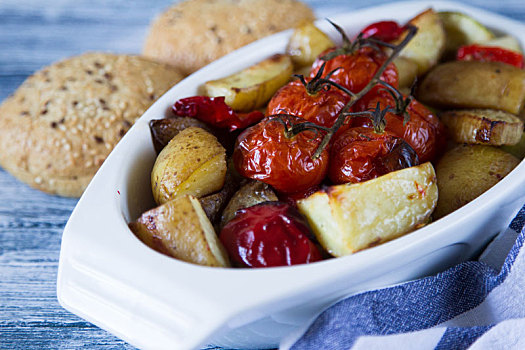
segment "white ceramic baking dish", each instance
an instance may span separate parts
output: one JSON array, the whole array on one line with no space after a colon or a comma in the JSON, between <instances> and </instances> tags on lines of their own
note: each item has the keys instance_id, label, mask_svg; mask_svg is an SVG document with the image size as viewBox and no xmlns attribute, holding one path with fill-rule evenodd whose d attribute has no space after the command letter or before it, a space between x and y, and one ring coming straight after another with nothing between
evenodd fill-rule
<instances>
[{"instance_id":1,"label":"white ceramic baking dish","mask_svg":"<svg viewBox=\"0 0 525 350\"><path fill-rule=\"evenodd\" d=\"M264 348L277 346L281 338L297 328L336 300L354 293L415 278L439 271L475 255L499 230L506 226L525 200L525 161L498 184L474 201L453 213L417 231L390 242L346 257L300 266L262 269L227 269L203 267L179 261L158 253L141 243L128 228L127 224L153 205L150 187L150 173L155 157L148 126L148 120L164 117L175 100L197 94L197 88L203 81L219 78L235 72L277 52L283 52L291 31L287 31L256 42L213 63L192 75L171 89L150 108L120 142L99 171L78 203L67 224L63 235L57 285L58 299L63 307L138 347L152 349L192 349L208 343L237 348ZM437 10L456 10L469 13L487 26L515 35L525 45L525 25L498 15L452 2L401 2L338 15L330 18L352 34L372 22L384 19L394 19L403 22L431 5ZM321 20L320 27L336 36L328 24Z\"/></svg>"}]
</instances>

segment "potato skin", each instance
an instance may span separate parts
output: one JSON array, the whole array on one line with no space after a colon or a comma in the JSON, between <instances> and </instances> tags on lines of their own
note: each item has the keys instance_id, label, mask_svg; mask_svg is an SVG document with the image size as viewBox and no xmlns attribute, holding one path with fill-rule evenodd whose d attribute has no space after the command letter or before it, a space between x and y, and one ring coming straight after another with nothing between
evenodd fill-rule
<instances>
[{"instance_id":1,"label":"potato skin","mask_svg":"<svg viewBox=\"0 0 525 350\"><path fill-rule=\"evenodd\" d=\"M168 144L171 139L183 130L189 127L198 127L211 132L211 129L204 123L195 118L179 117L175 117L173 118L167 118L156 120L151 120L149 123L153 144L157 154L161 152L164 147Z\"/></svg>"},{"instance_id":2,"label":"potato skin","mask_svg":"<svg viewBox=\"0 0 525 350\"><path fill-rule=\"evenodd\" d=\"M237 192L236 192L228 203L222 214L221 227L234 218L236 212L240 209L249 207L267 201L278 201L278 198L274 191L266 184L259 181L252 181L242 186Z\"/></svg>"},{"instance_id":3,"label":"potato skin","mask_svg":"<svg viewBox=\"0 0 525 350\"><path fill-rule=\"evenodd\" d=\"M151 180L154 199L159 204L164 203L181 195L190 194L199 198L219 190L223 187L227 169L225 149L212 134L200 128L192 127L185 129L175 136L161 152L157 158L151 174Z\"/></svg>"},{"instance_id":4,"label":"potato skin","mask_svg":"<svg viewBox=\"0 0 525 350\"><path fill-rule=\"evenodd\" d=\"M226 104L236 111L243 112L249 112L255 109L263 107L280 87L287 83L290 78L293 71L293 64L291 59L288 55L276 54L256 64L236 73L221 79L206 82L202 87L204 95L212 97L224 96Z\"/></svg>"},{"instance_id":5,"label":"potato skin","mask_svg":"<svg viewBox=\"0 0 525 350\"><path fill-rule=\"evenodd\" d=\"M429 105L442 108L485 108L501 110L518 115L523 108L525 99L525 71L504 63L496 62L454 61L439 65L429 72L423 81L417 92L417 99Z\"/></svg>"},{"instance_id":6,"label":"potato skin","mask_svg":"<svg viewBox=\"0 0 525 350\"><path fill-rule=\"evenodd\" d=\"M436 172L438 183L439 197L436 209L433 215L434 219L440 218L454 211L476 198L497 183L513 169L519 164L519 159L508 153L494 147L479 145L460 145L444 153L445 154L436 165Z\"/></svg>"},{"instance_id":7,"label":"potato skin","mask_svg":"<svg viewBox=\"0 0 525 350\"><path fill-rule=\"evenodd\" d=\"M201 265L226 267L230 266L226 251L218 239L212 226L196 198L192 196L181 196L158 207L143 213L138 220L129 224L130 228L140 240L153 249L177 259Z\"/></svg>"},{"instance_id":8,"label":"potato skin","mask_svg":"<svg viewBox=\"0 0 525 350\"><path fill-rule=\"evenodd\" d=\"M219 218L221 213L232 197L239 188L239 183L229 170L226 175L225 182L223 187L220 191L203 197L198 200L210 221L214 224L218 223Z\"/></svg>"}]
</instances>

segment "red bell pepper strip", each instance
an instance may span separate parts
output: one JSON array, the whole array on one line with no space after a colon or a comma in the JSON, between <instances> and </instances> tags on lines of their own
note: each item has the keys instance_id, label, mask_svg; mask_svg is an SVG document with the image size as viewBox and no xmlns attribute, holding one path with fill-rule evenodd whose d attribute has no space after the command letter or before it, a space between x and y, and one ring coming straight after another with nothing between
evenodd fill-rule
<instances>
[{"instance_id":1,"label":"red bell pepper strip","mask_svg":"<svg viewBox=\"0 0 525 350\"><path fill-rule=\"evenodd\" d=\"M381 21L372 24L366 27L361 33L363 34L363 38L373 37L374 38L384 42L390 42L395 40L399 38L405 30L404 26L400 26L397 22L393 21Z\"/></svg>"},{"instance_id":2,"label":"red bell pepper strip","mask_svg":"<svg viewBox=\"0 0 525 350\"><path fill-rule=\"evenodd\" d=\"M477 61L486 61L507 63L521 69L524 69L524 58L522 54L509 50L498 47L483 46L475 44L471 45L461 46L458 50L456 58L459 60L464 60L468 61L472 60Z\"/></svg>"},{"instance_id":3,"label":"red bell pepper strip","mask_svg":"<svg viewBox=\"0 0 525 350\"><path fill-rule=\"evenodd\" d=\"M255 111L248 113L235 113L225 102L225 97L219 97L195 96L177 100L172 107L172 110L176 115L186 117L192 117L219 128L227 128L230 132L238 129L242 129L256 123L264 118L264 114L259 111Z\"/></svg>"}]
</instances>

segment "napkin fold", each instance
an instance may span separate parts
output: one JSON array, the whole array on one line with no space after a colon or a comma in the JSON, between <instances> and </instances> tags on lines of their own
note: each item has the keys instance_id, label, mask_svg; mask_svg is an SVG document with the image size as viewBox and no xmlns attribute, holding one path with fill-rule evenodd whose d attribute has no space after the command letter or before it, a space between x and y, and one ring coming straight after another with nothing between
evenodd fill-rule
<instances>
[{"instance_id":1,"label":"napkin fold","mask_svg":"<svg viewBox=\"0 0 525 350\"><path fill-rule=\"evenodd\" d=\"M321 313L313 323L281 342L281 350L322 349L466 349L525 349L525 249L522 249L525 238L525 205L510 224L487 248L477 261L466 262L433 276L383 289L366 292L352 296L337 303Z\"/></svg>"}]
</instances>

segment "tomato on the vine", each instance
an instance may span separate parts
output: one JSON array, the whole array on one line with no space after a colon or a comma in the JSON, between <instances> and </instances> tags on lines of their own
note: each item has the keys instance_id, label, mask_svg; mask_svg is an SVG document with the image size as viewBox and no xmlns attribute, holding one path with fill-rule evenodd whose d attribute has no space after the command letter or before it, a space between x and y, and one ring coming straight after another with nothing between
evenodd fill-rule
<instances>
[{"instance_id":1,"label":"tomato on the vine","mask_svg":"<svg viewBox=\"0 0 525 350\"><path fill-rule=\"evenodd\" d=\"M267 115L271 115L284 113L297 116L321 126L330 127L334 124L340 111L350 99L350 96L340 91L333 87L327 86L315 92L309 92L306 86L299 81L293 81L282 87L273 97L268 104Z\"/></svg>"},{"instance_id":2,"label":"tomato on the vine","mask_svg":"<svg viewBox=\"0 0 525 350\"><path fill-rule=\"evenodd\" d=\"M321 133L308 130L300 132L292 136L289 129L294 125L305 123L304 119L293 116L281 116L277 118L269 116L259 123L247 129L239 135L233 156L234 165L239 174L245 177L261 181L273 186L277 191L284 193L293 193L303 191L320 183L325 177L328 165L329 151L325 148L318 157L313 157L322 139Z\"/></svg>"},{"instance_id":3,"label":"tomato on the vine","mask_svg":"<svg viewBox=\"0 0 525 350\"><path fill-rule=\"evenodd\" d=\"M387 59L387 55L380 51L375 50L369 47L362 47L357 49L352 53L342 54L325 61L321 58L336 50L336 48L330 49L321 54L319 58L314 62L310 77L314 77L322 65L326 62L325 72L331 72L337 70L331 75L330 79L354 93L358 93L365 87ZM399 82L397 69L393 63L390 63L381 75L380 79L397 88Z\"/></svg>"},{"instance_id":4,"label":"tomato on the vine","mask_svg":"<svg viewBox=\"0 0 525 350\"><path fill-rule=\"evenodd\" d=\"M247 267L260 267L283 266L315 262L322 259L322 255L317 247L309 238L312 234L305 218L293 207L285 203L277 202L267 202L238 210L235 217L225 225L220 234L221 241L228 252L231 259L236 265Z\"/></svg>"},{"instance_id":5,"label":"tomato on the vine","mask_svg":"<svg viewBox=\"0 0 525 350\"><path fill-rule=\"evenodd\" d=\"M419 164L417 155L413 149L401 138L388 131L380 133L376 133L373 128L367 127L351 127L339 134L332 144L331 150L329 172L329 178L334 184L355 183L361 182L375 178L393 171L399 170Z\"/></svg>"},{"instance_id":6,"label":"tomato on the vine","mask_svg":"<svg viewBox=\"0 0 525 350\"><path fill-rule=\"evenodd\" d=\"M405 123L403 115L399 115L392 113L387 113L385 118L386 124L385 130L395 135L404 139L416 152L421 163L434 160L444 149L446 142L445 128L437 116L416 100L412 99L406 110L409 116L409 120ZM382 110L388 106L395 107L396 102L393 96L383 89L379 91L372 91L356 103L353 108L354 112L375 109L378 104ZM352 120L352 126L371 126L372 123L370 119L363 117L357 117Z\"/></svg>"}]
</instances>

